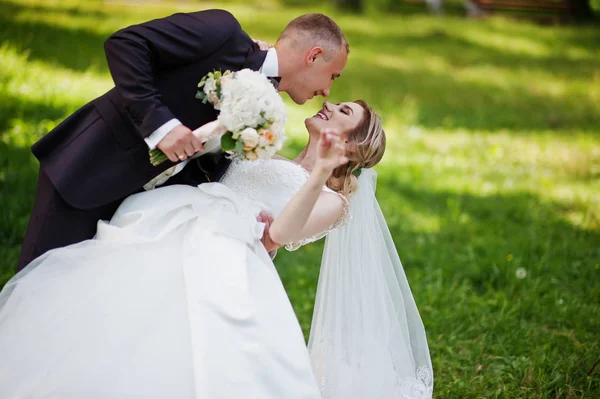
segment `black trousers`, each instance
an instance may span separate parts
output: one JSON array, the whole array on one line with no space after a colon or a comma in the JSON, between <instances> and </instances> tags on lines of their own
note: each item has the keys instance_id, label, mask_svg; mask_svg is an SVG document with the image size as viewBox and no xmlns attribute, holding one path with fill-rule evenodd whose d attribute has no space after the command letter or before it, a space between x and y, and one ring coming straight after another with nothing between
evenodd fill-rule
<instances>
[{"instance_id":1,"label":"black trousers","mask_svg":"<svg viewBox=\"0 0 600 399\"><path fill-rule=\"evenodd\" d=\"M63 199L45 173L40 168L35 202L22 247L16 271L17 273L33 260L44 253L52 249L66 246L93 238L96 233L98 220L110 220L125 197L97 208L83 210L72 207ZM196 185L210 181L219 181L229 165L230 161L221 154L208 154L190 162L182 171L168 180L164 185ZM144 191L141 187L138 192Z\"/></svg>"},{"instance_id":2,"label":"black trousers","mask_svg":"<svg viewBox=\"0 0 600 399\"><path fill-rule=\"evenodd\" d=\"M110 219L122 201L116 201L98 208L83 210L70 206L57 191L45 173L40 168L35 202L22 246L16 272L22 269L34 259L51 249L62 247L89 239L95 235L98 221Z\"/></svg>"}]
</instances>

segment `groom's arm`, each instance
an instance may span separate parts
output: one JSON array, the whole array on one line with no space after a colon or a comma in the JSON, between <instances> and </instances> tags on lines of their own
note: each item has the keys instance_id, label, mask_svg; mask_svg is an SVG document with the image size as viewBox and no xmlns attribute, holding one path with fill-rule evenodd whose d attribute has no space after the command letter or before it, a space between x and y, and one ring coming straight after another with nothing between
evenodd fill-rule
<instances>
[{"instance_id":1,"label":"groom's arm","mask_svg":"<svg viewBox=\"0 0 600 399\"><path fill-rule=\"evenodd\" d=\"M157 71L191 63L207 56L219 48L237 31L241 29L239 23L229 12L222 10L211 10L185 14L178 14L129 27L115 33L106 40L105 49L108 65L118 93L123 100L125 113L137 128L141 137L146 137L175 118L174 114L163 104L155 83Z\"/></svg>"}]
</instances>

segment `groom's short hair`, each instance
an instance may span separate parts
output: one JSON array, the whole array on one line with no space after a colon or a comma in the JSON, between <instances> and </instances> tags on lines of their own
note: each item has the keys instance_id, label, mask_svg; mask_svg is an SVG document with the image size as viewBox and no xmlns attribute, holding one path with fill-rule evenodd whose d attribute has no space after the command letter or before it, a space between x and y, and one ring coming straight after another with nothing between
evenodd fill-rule
<instances>
[{"instance_id":1,"label":"groom's short hair","mask_svg":"<svg viewBox=\"0 0 600 399\"><path fill-rule=\"evenodd\" d=\"M313 39L315 44L319 45L328 50L335 51L343 50L348 55L350 51L349 45L343 32L334 20L324 14L316 13L309 13L296 18L288 24L279 38L278 41L288 38L291 39L293 44L305 45L307 41Z\"/></svg>"}]
</instances>

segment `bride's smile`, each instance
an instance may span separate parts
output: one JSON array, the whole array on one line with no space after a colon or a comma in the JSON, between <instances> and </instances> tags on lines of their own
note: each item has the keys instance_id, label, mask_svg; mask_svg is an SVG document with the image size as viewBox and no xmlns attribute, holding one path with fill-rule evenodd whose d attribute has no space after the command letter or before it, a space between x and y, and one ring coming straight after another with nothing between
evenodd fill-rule
<instances>
[{"instance_id":1,"label":"bride's smile","mask_svg":"<svg viewBox=\"0 0 600 399\"><path fill-rule=\"evenodd\" d=\"M305 120L305 126L310 134L317 134L325 129L334 129L343 132L350 130L358 124L363 117L364 111L360 105L353 102L346 102L335 104L329 102L325 102L321 110L317 112L314 116Z\"/></svg>"}]
</instances>

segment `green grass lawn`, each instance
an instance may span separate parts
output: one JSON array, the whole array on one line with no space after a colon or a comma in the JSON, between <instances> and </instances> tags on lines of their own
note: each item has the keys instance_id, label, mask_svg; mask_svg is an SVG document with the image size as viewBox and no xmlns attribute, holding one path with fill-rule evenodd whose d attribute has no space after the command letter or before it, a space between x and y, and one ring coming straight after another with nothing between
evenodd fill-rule
<instances>
[{"instance_id":1,"label":"green grass lawn","mask_svg":"<svg viewBox=\"0 0 600 399\"><path fill-rule=\"evenodd\" d=\"M333 86L331 100L335 102L364 98L381 113L388 135L389 148L380 167L378 195L401 257L428 334L435 369L435 398L600 398L600 365L589 374L600 354L600 30L592 27L544 27L502 19L468 20L457 16L433 17L426 15L342 15L326 9L315 9L329 12L346 31L352 50L346 73ZM256 6L235 4L154 2L142 7L139 3L0 0L0 287L12 276L34 198L38 164L28 147L73 111L113 86L103 54L103 40L123 26L176 12L218 7L230 9L252 36L273 42L288 20L316 8L283 8L275 2L253 2ZM292 253L280 252L276 262L306 335L309 330L322 248L321 242ZM299 151L306 138L302 121L320 108L320 99L299 108L286 98L290 116L288 146L283 153L292 156ZM516 278L518 268L526 270L526 278Z\"/></svg>"}]
</instances>

